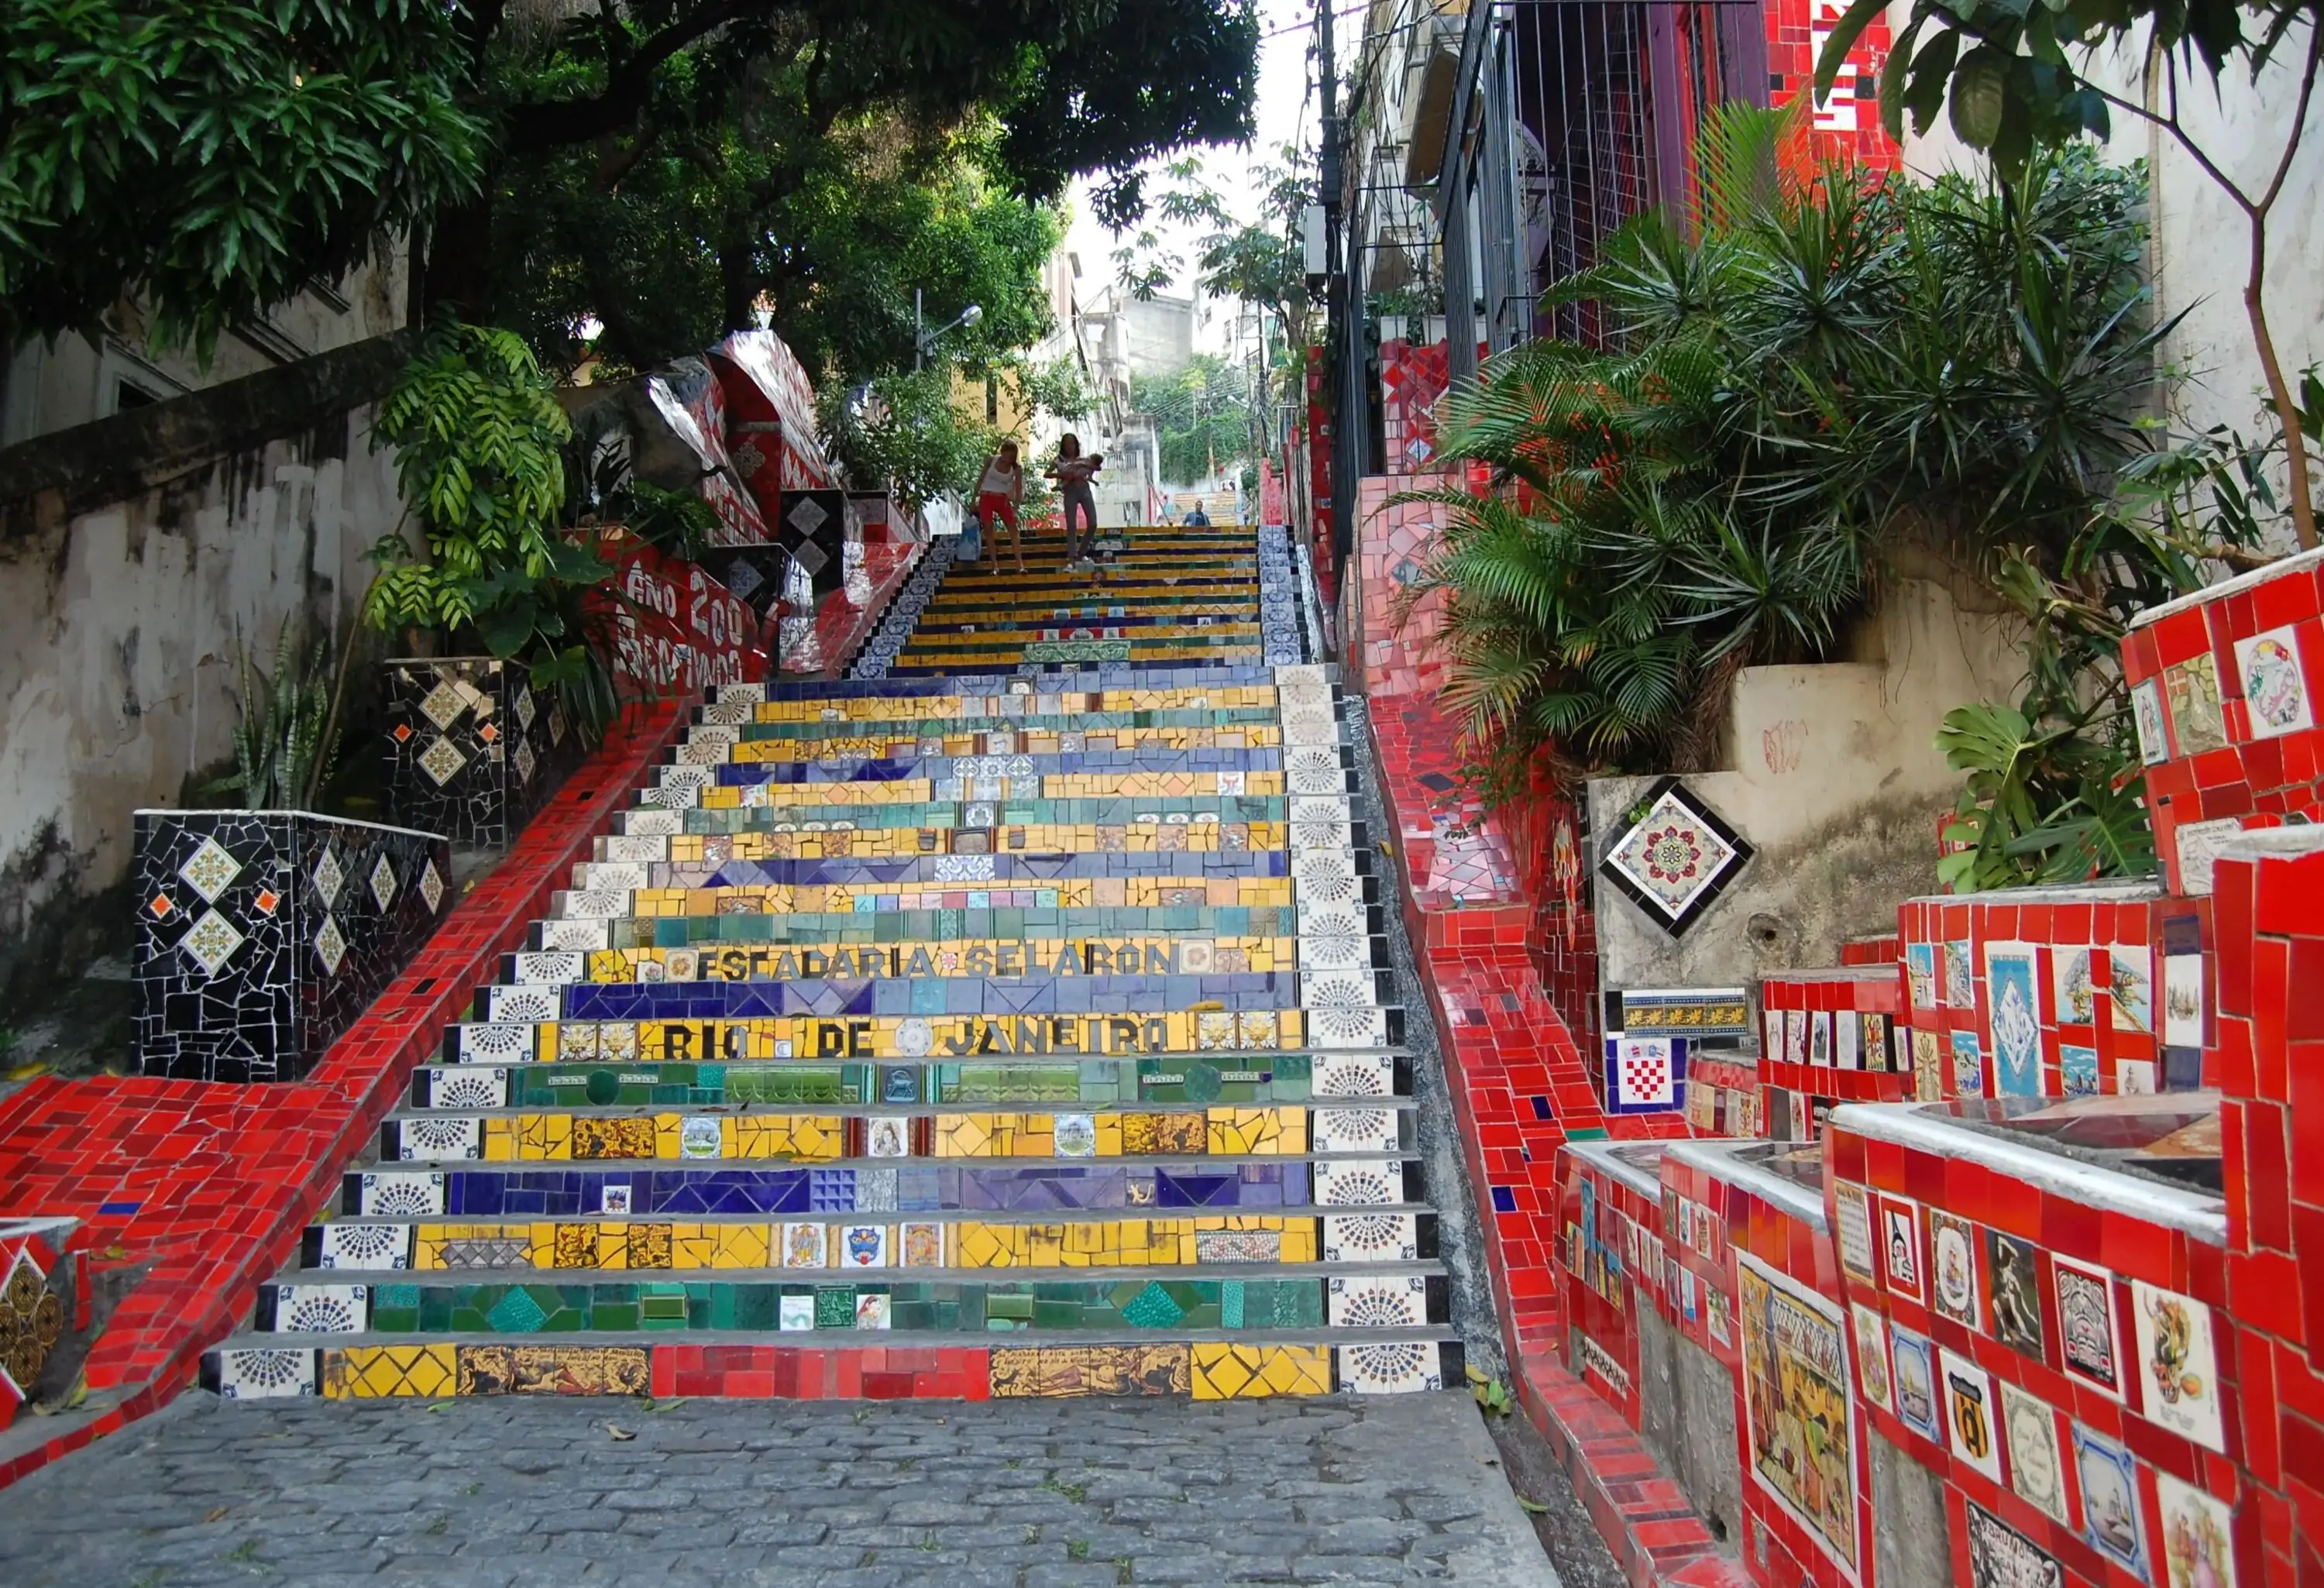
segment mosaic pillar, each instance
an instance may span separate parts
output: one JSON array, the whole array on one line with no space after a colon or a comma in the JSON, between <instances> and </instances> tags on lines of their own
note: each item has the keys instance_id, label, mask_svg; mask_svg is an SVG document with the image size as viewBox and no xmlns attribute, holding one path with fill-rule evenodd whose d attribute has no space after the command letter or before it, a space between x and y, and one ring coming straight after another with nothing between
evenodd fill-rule
<instances>
[{"instance_id":1,"label":"mosaic pillar","mask_svg":"<svg viewBox=\"0 0 2324 1588\"><path fill-rule=\"evenodd\" d=\"M449 844L436 835L297 811L145 810L135 814L136 856L132 869L140 927L134 973L138 1007L134 1026L138 1063L146 1075L231 1082L281 1082L301 1078L428 939L450 902Z\"/></svg>"},{"instance_id":2,"label":"mosaic pillar","mask_svg":"<svg viewBox=\"0 0 2324 1588\"><path fill-rule=\"evenodd\" d=\"M489 657L392 660L384 663L389 726L383 747L389 813L395 822L467 845L505 848L586 752L580 734L570 727L553 690L533 690L524 666Z\"/></svg>"}]
</instances>

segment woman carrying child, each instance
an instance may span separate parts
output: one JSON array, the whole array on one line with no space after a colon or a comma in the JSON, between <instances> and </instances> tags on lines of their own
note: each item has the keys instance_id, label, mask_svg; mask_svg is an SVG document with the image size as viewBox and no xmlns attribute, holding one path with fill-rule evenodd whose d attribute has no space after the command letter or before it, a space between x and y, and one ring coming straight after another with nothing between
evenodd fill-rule
<instances>
[{"instance_id":1,"label":"woman carrying child","mask_svg":"<svg viewBox=\"0 0 2324 1588\"><path fill-rule=\"evenodd\" d=\"M1077 435L1068 432L1060 439L1058 462L1046 472L1057 480L1065 545L1065 561L1070 565L1089 561L1096 538L1096 516L1091 479L1102 465L1102 455L1084 458ZM1085 527L1084 538L1077 543L1074 527L1077 510Z\"/></svg>"}]
</instances>

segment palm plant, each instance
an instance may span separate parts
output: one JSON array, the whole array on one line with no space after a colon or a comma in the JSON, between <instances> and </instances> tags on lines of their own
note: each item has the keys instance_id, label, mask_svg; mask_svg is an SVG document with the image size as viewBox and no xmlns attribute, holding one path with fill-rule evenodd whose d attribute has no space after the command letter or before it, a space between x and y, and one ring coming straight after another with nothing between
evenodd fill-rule
<instances>
[{"instance_id":1,"label":"palm plant","mask_svg":"<svg viewBox=\"0 0 2324 1588\"><path fill-rule=\"evenodd\" d=\"M1492 466L1500 488L1486 495L1421 493L1447 520L1439 548L1405 593L1404 612L1439 594L1448 688L1495 798L1519 790L1545 753L1569 777L1589 771L1690 770L1713 752L1733 675L1743 665L1825 658L1870 603L1891 553L1914 543L1992 580L2010 553L2035 568L2062 570L2120 472L2153 449L2139 419L2153 382L2157 337L2139 277L2138 179L2073 152L2039 161L2017 187L1948 177L1926 187L1807 161L1797 114L1728 106L1708 119L1697 146L1700 197L1686 226L1652 211L1609 239L1600 264L1554 289L1558 300L1594 300L1612 334L1605 349L1543 341L1501 355L1444 403L1445 457Z\"/></svg>"}]
</instances>

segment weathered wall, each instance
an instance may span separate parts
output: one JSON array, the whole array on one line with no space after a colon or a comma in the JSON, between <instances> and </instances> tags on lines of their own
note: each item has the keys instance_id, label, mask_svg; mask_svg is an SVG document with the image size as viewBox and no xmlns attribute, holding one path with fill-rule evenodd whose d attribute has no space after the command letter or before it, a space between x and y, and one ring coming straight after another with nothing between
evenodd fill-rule
<instances>
[{"instance_id":1,"label":"weathered wall","mask_svg":"<svg viewBox=\"0 0 2324 1588\"><path fill-rule=\"evenodd\" d=\"M1945 712L1969 701L2015 699L2022 668L2006 619L1968 607L1937 579L1899 578L1851 649L1858 661L1745 669L1734 688L1723 770L1686 775L1685 785L1755 846L1755 858L1683 937L1674 938L1613 887L1596 888L1601 984L1609 987L1737 984L1777 970L1838 964L1840 946L1851 937L1893 930L1897 902L1933 890L1938 823L1957 797L1961 775L1948 769L1933 741ZM1621 829L1623 811L1655 780L1637 777L1594 780L1589 785L1591 829L1600 848Z\"/></svg>"},{"instance_id":2,"label":"weathered wall","mask_svg":"<svg viewBox=\"0 0 2324 1588\"><path fill-rule=\"evenodd\" d=\"M128 869L134 808L178 803L190 773L217 767L230 755L237 641L268 668L280 624L294 614L345 630L369 572L360 555L401 517L390 456L371 451L367 407L327 401L328 388L364 400L398 355L388 347L287 381L290 370L229 384L0 452L0 1001L20 1009L64 961L104 937L120 906L91 910L84 901L120 882ZM251 429L277 431L273 439L241 439ZM283 422L283 408L303 408L296 424Z\"/></svg>"},{"instance_id":3,"label":"weathered wall","mask_svg":"<svg viewBox=\"0 0 2324 1588\"><path fill-rule=\"evenodd\" d=\"M1637 1308L1642 1438L1662 1469L1673 1476L1716 1538L1734 1548L1742 1536L1741 1470L1738 1456L1734 1376L1722 1363L1676 1331L1652 1306Z\"/></svg>"},{"instance_id":4,"label":"weathered wall","mask_svg":"<svg viewBox=\"0 0 2324 1588\"><path fill-rule=\"evenodd\" d=\"M1874 1581L1883 1588L1951 1588L1957 1580L1951 1564L1951 1536L1947 1519L1944 1481L1939 1473L1894 1445L1877 1428L1871 1427L1860 1404L1857 1411L1863 1437L1869 1441L1874 1534Z\"/></svg>"}]
</instances>

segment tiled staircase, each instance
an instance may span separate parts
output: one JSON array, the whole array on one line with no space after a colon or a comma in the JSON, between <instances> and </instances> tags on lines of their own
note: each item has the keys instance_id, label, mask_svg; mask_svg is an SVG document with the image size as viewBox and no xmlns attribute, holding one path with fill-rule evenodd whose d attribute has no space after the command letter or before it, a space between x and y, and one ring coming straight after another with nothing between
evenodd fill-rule
<instances>
[{"instance_id":1,"label":"tiled staircase","mask_svg":"<svg viewBox=\"0 0 2324 1588\"><path fill-rule=\"evenodd\" d=\"M850 682L724 688L489 988L382 1130L374 1160L349 1168L337 1215L308 1229L298 1266L263 1288L251 1329L206 1358L205 1380L228 1395L429 1396L507 1392L919 1396L1183 1393L1200 1399L1432 1388L1461 1377L1431 1210L1421 1198L1401 1011L1384 1006L1386 958L1334 685L1299 655L1296 605L1279 547L1225 528L1139 539L1098 573L1067 569L1041 544L1027 577L942 564L913 585Z\"/></svg>"}]
</instances>

